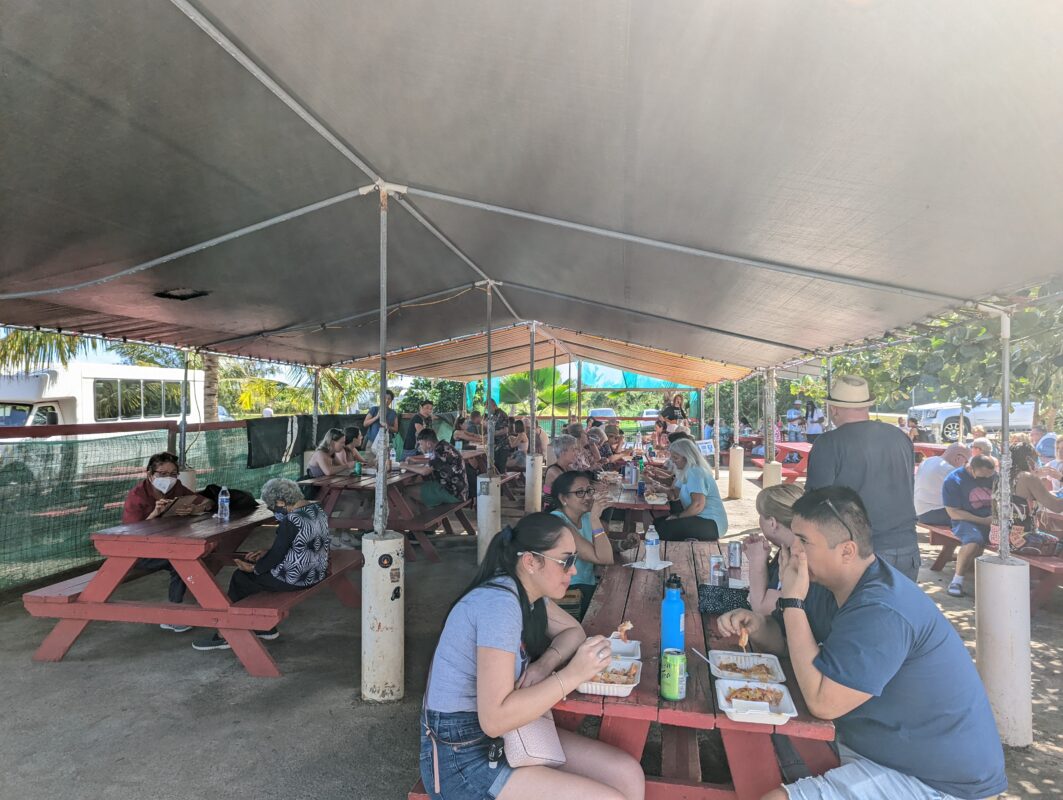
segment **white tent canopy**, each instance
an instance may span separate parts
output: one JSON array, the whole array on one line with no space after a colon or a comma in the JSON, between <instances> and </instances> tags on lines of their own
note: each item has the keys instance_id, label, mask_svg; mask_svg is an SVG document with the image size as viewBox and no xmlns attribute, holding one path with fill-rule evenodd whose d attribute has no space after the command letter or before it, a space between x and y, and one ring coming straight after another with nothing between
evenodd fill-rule
<instances>
[{"instance_id":1,"label":"white tent canopy","mask_svg":"<svg viewBox=\"0 0 1063 800\"><path fill-rule=\"evenodd\" d=\"M388 350L483 331L483 296L473 284L495 280L497 325L527 320L745 367L773 365L805 352L869 337L994 292L1025 286L1059 272L1063 236L1063 156L1057 137L1063 110L1063 6L1030 2L973 6L962 2L693 2L640 3L489 0L273 3L267 14L256 0L208 0L137 3L85 0L47 9L23 0L0 0L0 64L4 113L0 117L0 323L57 328L324 365L377 355L379 221L374 183L391 183ZM186 300L159 298L174 289L208 294Z\"/></svg>"}]
</instances>

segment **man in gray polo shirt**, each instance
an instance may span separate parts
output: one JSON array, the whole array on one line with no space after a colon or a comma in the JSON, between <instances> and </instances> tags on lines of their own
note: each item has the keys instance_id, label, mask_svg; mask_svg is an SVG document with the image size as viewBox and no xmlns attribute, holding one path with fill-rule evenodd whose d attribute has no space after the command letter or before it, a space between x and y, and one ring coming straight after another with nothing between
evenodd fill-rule
<instances>
[{"instance_id":1,"label":"man in gray polo shirt","mask_svg":"<svg viewBox=\"0 0 1063 800\"><path fill-rule=\"evenodd\" d=\"M828 486L845 486L857 491L867 510L872 527L872 540L875 554L913 581L917 580L920 561L915 525L914 490L914 451L911 441L905 433L893 425L870 420L869 408L873 403L866 380L860 377L843 375L834 378L828 400L835 429L817 437L810 454L806 482L806 492Z\"/></svg>"}]
</instances>

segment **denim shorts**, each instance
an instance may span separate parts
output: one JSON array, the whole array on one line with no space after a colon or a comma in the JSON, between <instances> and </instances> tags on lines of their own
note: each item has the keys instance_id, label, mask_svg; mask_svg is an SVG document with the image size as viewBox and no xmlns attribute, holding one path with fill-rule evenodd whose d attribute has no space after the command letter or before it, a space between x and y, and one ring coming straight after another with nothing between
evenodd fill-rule
<instances>
[{"instance_id":1,"label":"denim shorts","mask_svg":"<svg viewBox=\"0 0 1063 800\"><path fill-rule=\"evenodd\" d=\"M513 770L503 758L493 770L489 765L488 750L492 740L481 730L476 712L462 712L446 713L427 710L421 724L420 772L427 794L433 800L479 800L498 797ZM435 736L441 794L435 794L434 787L433 745L426 731L426 721Z\"/></svg>"},{"instance_id":2,"label":"denim shorts","mask_svg":"<svg viewBox=\"0 0 1063 800\"><path fill-rule=\"evenodd\" d=\"M952 524L952 532L960 541L964 545L972 544L987 545L989 541L989 528L977 525L968 521L957 521Z\"/></svg>"},{"instance_id":3,"label":"denim shorts","mask_svg":"<svg viewBox=\"0 0 1063 800\"><path fill-rule=\"evenodd\" d=\"M937 790L917 779L876 763L862 756L843 745L839 745L840 766L817 777L803 778L792 784L783 786L791 800L956 800L953 796Z\"/></svg>"}]
</instances>

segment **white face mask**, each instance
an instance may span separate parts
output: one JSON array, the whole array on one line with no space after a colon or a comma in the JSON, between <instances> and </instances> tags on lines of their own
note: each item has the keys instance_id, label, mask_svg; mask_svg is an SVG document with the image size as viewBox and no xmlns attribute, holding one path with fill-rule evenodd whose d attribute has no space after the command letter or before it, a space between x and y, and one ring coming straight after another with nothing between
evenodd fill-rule
<instances>
[{"instance_id":1,"label":"white face mask","mask_svg":"<svg viewBox=\"0 0 1063 800\"><path fill-rule=\"evenodd\" d=\"M177 478L166 476L156 476L151 481L152 485L160 492L164 494L168 493L174 486L177 482Z\"/></svg>"}]
</instances>

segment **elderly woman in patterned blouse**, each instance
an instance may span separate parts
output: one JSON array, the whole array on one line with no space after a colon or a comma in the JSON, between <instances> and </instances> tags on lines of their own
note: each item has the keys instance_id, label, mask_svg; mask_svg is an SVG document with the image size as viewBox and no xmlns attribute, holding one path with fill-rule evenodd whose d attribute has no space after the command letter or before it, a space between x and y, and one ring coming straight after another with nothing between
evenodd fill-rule
<instances>
[{"instance_id":1,"label":"elderly woman in patterned blouse","mask_svg":"<svg viewBox=\"0 0 1063 800\"><path fill-rule=\"evenodd\" d=\"M298 591L317 584L326 577L329 563L330 537L327 515L318 503L305 500L298 484L288 479L276 478L265 482L261 492L261 501L276 517L278 524L274 541L269 549L250 552L235 561L236 570L232 575L227 596L234 603L259 592ZM231 645L216 631L211 638L193 641L193 647L198 650L228 649ZM270 640L278 638L279 634L275 628L255 633L259 638Z\"/></svg>"}]
</instances>

